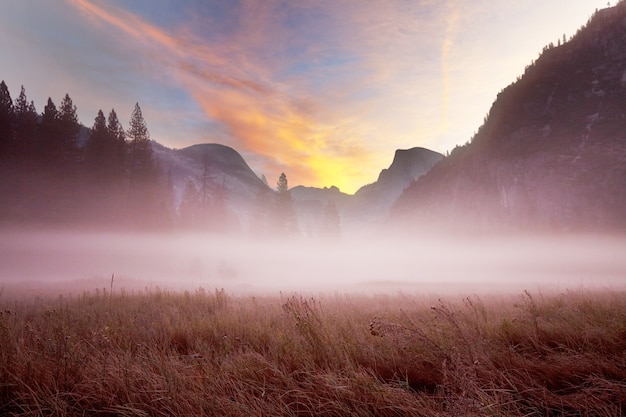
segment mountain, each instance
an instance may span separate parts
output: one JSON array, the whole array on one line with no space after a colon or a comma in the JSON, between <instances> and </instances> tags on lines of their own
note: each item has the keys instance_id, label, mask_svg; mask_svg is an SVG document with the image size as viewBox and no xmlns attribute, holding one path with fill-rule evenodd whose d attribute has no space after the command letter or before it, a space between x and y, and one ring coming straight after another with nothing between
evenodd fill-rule
<instances>
[{"instance_id":1,"label":"mountain","mask_svg":"<svg viewBox=\"0 0 626 417\"><path fill-rule=\"evenodd\" d=\"M598 11L570 41L558 46L550 45L516 82L504 89L497 97L483 125L470 143L457 148L405 191L392 210L392 216L404 227L409 223L416 227L465 227L484 230L501 229L527 229L571 231L626 231L626 1L613 7Z\"/></svg>"},{"instance_id":2,"label":"mountain","mask_svg":"<svg viewBox=\"0 0 626 417\"><path fill-rule=\"evenodd\" d=\"M192 181L199 194L206 188L207 199L215 203L216 196L222 197L225 207L233 218L230 220L247 230L254 213L256 201L259 195L270 191L268 186L253 172L240 154L232 148L224 145L212 143L208 144L200 144L177 150L167 148L153 141L153 150L163 172L169 174L174 188L175 205L180 208L184 195L184 191L188 181Z\"/></svg>"},{"instance_id":3,"label":"mountain","mask_svg":"<svg viewBox=\"0 0 626 417\"><path fill-rule=\"evenodd\" d=\"M224 195L226 207L231 216L231 221L236 223L244 230L250 230L260 209L260 204L265 200L265 210L270 210L273 205L271 190L250 168L241 155L235 149L219 144L200 144L177 150L167 148L156 142L152 142L152 147L161 170L169 176L174 189L175 206L180 210L185 198L185 190L189 181L193 183L197 192L201 195L204 182L209 201L217 195ZM306 235L313 235L325 224L329 202L334 205L340 217L343 228L363 228L365 223L379 223L386 218L389 209L396 199L409 184L428 171L443 155L423 148L414 148L406 150L397 150L392 163L388 168L382 170L376 182L363 187L354 195L345 194L334 186L323 188L296 186L290 189L291 194L300 232Z\"/></svg>"},{"instance_id":4,"label":"mountain","mask_svg":"<svg viewBox=\"0 0 626 417\"><path fill-rule=\"evenodd\" d=\"M299 229L307 235L313 235L322 228L326 219L326 210L329 204L333 204L337 210L340 217L345 208L350 202L353 196L343 193L335 186L321 188L300 186L301 185L290 188L290 191L299 225Z\"/></svg>"},{"instance_id":5,"label":"mountain","mask_svg":"<svg viewBox=\"0 0 626 417\"><path fill-rule=\"evenodd\" d=\"M379 221L386 218L390 209L396 200L410 184L429 171L438 162L443 158L442 154L424 148L416 147L405 150L396 150L392 164L388 168L381 171L376 182L363 186L355 193L353 205L350 209L351 214L361 220L370 221Z\"/></svg>"},{"instance_id":6,"label":"mountain","mask_svg":"<svg viewBox=\"0 0 626 417\"><path fill-rule=\"evenodd\" d=\"M290 190L300 222L300 226L303 231L314 229L323 222L325 210L329 202L333 203L340 215L342 226L345 229L361 230L383 222L387 218L390 208L406 187L430 170L444 156L436 152L423 148L416 147L411 149L403 150L396 150L393 161L389 167L381 171L376 182L363 186L353 195L342 193L337 187L323 188L296 186Z\"/></svg>"}]
</instances>

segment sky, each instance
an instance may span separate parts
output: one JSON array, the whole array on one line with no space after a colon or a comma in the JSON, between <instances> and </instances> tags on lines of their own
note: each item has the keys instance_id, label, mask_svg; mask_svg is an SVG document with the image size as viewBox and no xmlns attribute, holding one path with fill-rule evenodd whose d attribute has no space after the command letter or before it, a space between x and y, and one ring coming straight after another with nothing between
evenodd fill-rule
<instances>
[{"instance_id":1,"label":"sky","mask_svg":"<svg viewBox=\"0 0 626 417\"><path fill-rule=\"evenodd\" d=\"M574 35L595 11L609 3L596 0L296 0L4 0L0 17L0 74L15 99L22 85L40 113L49 97L58 105L67 92L77 107L80 122L90 128L100 108L107 114L113 107L126 127L135 103L139 102L152 139L172 149L199 143L222 143L239 151L257 175L265 175L272 186L284 171L291 185L336 186L348 194L377 179L380 170L391 164L395 150L420 146L443 153L469 140L481 125L498 92L515 80L548 43Z\"/></svg>"}]
</instances>

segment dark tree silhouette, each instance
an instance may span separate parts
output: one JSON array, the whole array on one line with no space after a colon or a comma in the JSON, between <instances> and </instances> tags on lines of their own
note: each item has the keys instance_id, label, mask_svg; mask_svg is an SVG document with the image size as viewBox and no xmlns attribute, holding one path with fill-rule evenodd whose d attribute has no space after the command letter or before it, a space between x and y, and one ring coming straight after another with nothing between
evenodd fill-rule
<instances>
[{"instance_id":1,"label":"dark tree silhouette","mask_svg":"<svg viewBox=\"0 0 626 417\"><path fill-rule=\"evenodd\" d=\"M149 133L140 107L137 102L131 115L130 126L127 132L127 137L129 141L130 152L129 169L130 181L131 185L140 182L150 181L154 179L155 175L155 167Z\"/></svg>"},{"instance_id":2,"label":"dark tree silhouette","mask_svg":"<svg viewBox=\"0 0 626 417\"><path fill-rule=\"evenodd\" d=\"M38 152L42 158L42 162L47 166L53 168L58 166L62 158L62 153L60 145L60 131L58 121L58 112L56 106L50 97L49 97L41 117L41 122L39 126L39 135L38 133L39 143Z\"/></svg>"},{"instance_id":3,"label":"dark tree silhouette","mask_svg":"<svg viewBox=\"0 0 626 417\"><path fill-rule=\"evenodd\" d=\"M28 102L24 86L21 86L21 90L19 95L14 104L14 115L15 137L17 153L21 159L30 159L36 151L36 139L38 124L38 117L35 106L33 101Z\"/></svg>"},{"instance_id":4,"label":"dark tree silhouette","mask_svg":"<svg viewBox=\"0 0 626 417\"><path fill-rule=\"evenodd\" d=\"M132 223L139 227L154 227L164 223L159 217L165 210L161 207L166 186L160 180L159 169L154 157L149 133L138 102L131 115L130 126L126 133L128 141L129 152L128 161L127 212Z\"/></svg>"},{"instance_id":5,"label":"dark tree silhouette","mask_svg":"<svg viewBox=\"0 0 626 417\"><path fill-rule=\"evenodd\" d=\"M115 144L115 160L116 162L114 167L117 173L116 178L121 180L124 176L125 172L124 172L127 160L127 151L126 134L122 125L119 120L117 115L114 109L112 109L109 114L107 120L107 130L110 137Z\"/></svg>"},{"instance_id":6,"label":"dark tree silhouette","mask_svg":"<svg viewBox=\"0 0 626 417\"><path fill-rule=\"evenodd\" d=\"M3 80L0 84L0 155L8 155L9 153L13 153L13 118L14 120L13 103L8 88Z\"/></svg>"},{"instance_id":7,"label":"dark tree silhouette","mask_svg":"<svg viewBox=\"0 0 626 417\"><path fill-rule=\"evenodd\" d=\"M288 181L286 176L285 173L281 173L278 180L277 185L277 191L279 194L283 194L288 192Z\"/></svg>"},{"instance_id":8,"label":"dark tree silhouette","mask_svg":"<svg viewBox=\"0 0 626 417\"><path fill-rule=\"evenodd\" d=\"M76 142L78 138L80 130L77 114L77 107L73 104L72 100L68 94L66 94L62 101L61 105L58 110L58 118L64 149L71 149L76 147Z\"/></svg>"},{"instance_id":9,"label":"dark tree silhouette","mask_svg":"<svg viewBox=\"0 0 626 417\"><path fill-rule=\"evenodd\" d=\"M99 109L89 136L85 151L85 156L88 173L92 181L99 184L105 183L109 176L107 170L111 155L109 146L109 133L106 124L106 120L103 112Z\"/></svg>"},{"instance_id":10,"label":"dark tree silhouette","mask_svg":"<svg viewBox=\"0 0 626 417\"><path fill-rule=\"evenodd\" d=\"M287 176L282 172L277 183L276 208L274 215L275 224L277 233L281 235L292 235L297 234L298 230L296 216L290 191L289 192Z\"/></svg>"},{"instance_id":11,"label":"dark tree silhouette","mask_svg":"<svg viewBox=\"0 0 626 417\"><path fill-rule=\"evenodd\" d=\"M85 155L89 178L94 182L98 184L110 184L117 180L123 178L124 163L125 143L123 136L123 131L113 110L109 117L109 125L108 125L103 113L100 109L95 120L86 147Z\"/></svg>"}]
</instances>

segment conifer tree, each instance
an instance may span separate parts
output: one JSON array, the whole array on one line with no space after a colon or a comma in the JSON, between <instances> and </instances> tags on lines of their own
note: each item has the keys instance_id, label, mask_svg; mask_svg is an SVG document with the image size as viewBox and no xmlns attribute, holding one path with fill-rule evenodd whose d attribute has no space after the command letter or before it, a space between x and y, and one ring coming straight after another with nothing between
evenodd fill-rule
<instances>
[{"instance_id":1,"label":"conifer tree","mask_svg":"<svg viewBox=\"0 0 626 417\"><path fill-rule=\"evenodd\" d=\"M76 147L80 129L77 114L77 108L73 103L68 93L66 94L62 101L60 108L59 106L58 115L59 125L63 142L63 146L66 150L70 150Z\"/></svg>"},{"instance_id":2,"label":"conifer tree","mask_svg":"<svg viewBox=\"0 0 626 417\"><path fill-rule=\"evenodd\" d=\"M115 145L115 164L114 168L116 171L116 177L120 179L124 177L124 171L127 159L126 156L127 145L126 140L126 134L123 128L114 109L112 109L109 114L107 120L107 130Z\"/></svg>"},{"instance_id":3,"label":"conifer tree","mask_svg":"<svg viewBox=\"0 0 626 417\"><path fill-rule=\"evenodd\" d=\"M58 110L57 120L59 133L58 139L61 152L61 163L64 171L64 175L68 176L72 176L78 164L78 144L77 142L80 130L77 114L77 109L69 95L67 93L62 101L61 105Z\"/></svg>"},{"instance_id":4,"label":"conifer tree","mask_svg":"<svg viewBox=\"0 0 626 417\"><path fill-rule=\"evenodd\" d=\"M13 111L13 103L7 86L3 80L0 84L0 155L5 155L12 152L13 148Z\"/></svg>"},{"instance_id":5,"label":"conifer tree","mask_svg":"<svg viewBox=\"0 0 626 417\"><path fill-rule=\"evenodd\" d=\"M28 102L24 86L21 86L21 90L19 95L15 102L14 110L15 134L16 145L19 153L22 159L31 157L35 150L35 144L38 124L37 121L38 116L33 101Z\"/></svg>"},{"instance_id":6,"label":"conifer tree","mask_svg":"<svg viewBox=\"0 0 626 417\"><path fill-rule=\"evenodd\" d=\"M42 158L42 162L46 165L53 167L58 166L59 162L62 158L62 152L60 146L60 133L58 121L58 111L52 99L49 97L42 114L38 137L40 144L38 148L38 152Z\"/></svg>"},{"instance_id":7,"label":"conifer tree","mask_svg":"<svg viewBox=\"0 0 626 417\"><path fill-rule=\"evenodd\" d=\"M113 157L111 142L109 132L107 128L105 116L100 109L94 121L86 147L86 153L85 155L88 173L92 180L100 184L105 182L109 176L107 171Z\"/></svg>"},{"instance_id":8,"label":"conifer tree","mask_svg":"<svg viewBox=\"0 0 626 417\"><path fill-rule=\"evenodd\" d=\"M152 148L150 141L150 136L140 107L137 102L131 115L130 126L127 132L127 137L129 141L130 152L129 171L131 185L136 182L150 181L155 179L155 169Z\"/></svg>"},{"instance_id":9,"label":"conifer tree","mask_svg":"<svg viewBox=\"0 0 626 417\"><path fill-rule=\"evenodd\" d=\"M129 141L128 146L129 150L128 165L127 211L130 218L137 227L153 227L162 222L160 215L159 199L163 188L159 181L158 168L153 158L153 153L148 130L139 105L137 102L131 116L130 126L126 134Z\"/></svg>"},{"instance_id":10,"label":"conifer tree","mask_svg":"<svg viewBox=\"0 0 626 417\"><path fill-rule=\"evenodd\" d=\"M288 192L288 181L286 176L285 173L281 173L281 174L277 183L277 191L279 194L284 194Z\"/></svg>"},{"instance_id":11,"label":"conifer tree","mask_svg":"<svg viewBox=\"0 0 626 417\"><path fill-rule=\"evenodd\" d=\"M277 183L277 193L275 219L276 228L276 232L282 235L293 235L297 233L297 222L291 194L288 188L288 181L285 174L282 172Z\"/></svg>"}]
</instances>

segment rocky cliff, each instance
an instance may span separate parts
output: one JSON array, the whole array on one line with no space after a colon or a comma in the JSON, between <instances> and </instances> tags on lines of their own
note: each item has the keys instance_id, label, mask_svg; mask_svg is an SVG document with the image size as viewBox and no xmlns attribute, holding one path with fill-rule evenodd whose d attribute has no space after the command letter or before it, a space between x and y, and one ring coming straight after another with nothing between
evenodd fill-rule
<instances>
[{"instance_id":1,"label":"rocky cliff","mask_svg":"<svg viewBox=\"0 0 626 417\"><path fill-rule=\"evenodd\" d=\"M483 125L469 144L456 149L427 174L410 186L397 202L392 213L401 222L424 226L481 229L532 229L594 231L609 231L626 230L626 2L620 2L617 6L599 11L570 41L558 46L550 45L516 82L506 88L498 95Z\"/></svg>"}]
</instances>

